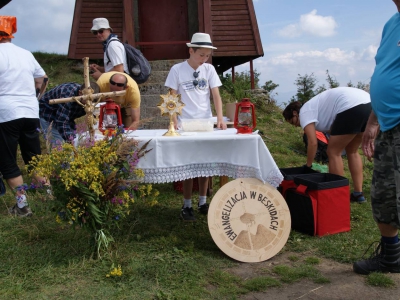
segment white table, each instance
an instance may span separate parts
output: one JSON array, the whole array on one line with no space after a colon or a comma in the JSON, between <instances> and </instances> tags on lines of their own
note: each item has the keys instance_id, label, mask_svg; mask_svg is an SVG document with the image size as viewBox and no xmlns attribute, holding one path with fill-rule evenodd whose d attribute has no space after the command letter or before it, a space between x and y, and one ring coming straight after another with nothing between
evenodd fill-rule
<instances>
[{"instance_id":1,"label":"white table","mask_svg":"<svg viewBox=\"0 0 400 300\"><path fill-rule=\"evenodd\" d=\"M129 132L128 136L138 140L141 144L151 140L146 149L153 149L140 159L137 167L143 170L145 175L143 179L144 183L164 183L178 181L196 177L215 176L227 176L231 178L256 178L273 186L278 187L283 177L262 138L257 134L236 134L236 129L230 128L226 130L215 129L211 132L202 132L184 133L180 136L174 137L162 136L168 130L140 130Z\"/></svg>"}]
</instances>

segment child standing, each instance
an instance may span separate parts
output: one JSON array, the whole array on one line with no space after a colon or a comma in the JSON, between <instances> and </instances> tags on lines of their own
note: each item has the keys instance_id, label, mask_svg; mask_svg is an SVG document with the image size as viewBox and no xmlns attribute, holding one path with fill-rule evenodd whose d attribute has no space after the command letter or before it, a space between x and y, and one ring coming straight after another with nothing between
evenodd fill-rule
<instances>
[{"instance_id":1,"label":"child standing","mask_svg":"<svg viewBox=\"0 0 400 300\"><path fill-rule=\"evenodd\" d=\"M191 42L186 44L189 48L189 59L172 67L164 85L170 88L172 94L181 94L181 100L185 105L182 110L181 119L207 119L212 117L210 98L211 93L212 95L217 116L217 128L225 130L227 125L223 122L222 103L218 87L222 84L216 71L213 65L206 63L212 53L212 49L218 49L212 45L210 34L202 33L195 33L192 38ZM183 181L183 191L184 201L180 216L185 221L195 221L192 205L192 195L193 179L188 179ZM206 202L206 195L208 184L208 177L199 177L199 200L197 207L200 214L207 214L209 205ZM177 120L175 120L175 126L177 129Z\"/></svg>"}]
</instances>

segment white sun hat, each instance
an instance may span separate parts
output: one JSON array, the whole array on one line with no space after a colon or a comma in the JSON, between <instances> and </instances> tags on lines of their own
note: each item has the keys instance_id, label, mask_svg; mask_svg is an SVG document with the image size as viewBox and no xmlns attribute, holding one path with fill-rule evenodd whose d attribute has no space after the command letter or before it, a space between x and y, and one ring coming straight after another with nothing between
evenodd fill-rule
<instances>
[{"instance_id":1,"label":"white sun hat","mask_svg":"<svg viewBox=\"0 0 400 300\"><path fill-rule=\"evenodd\" d=\"M193 33L192 39L190 43L186 43L188 47L197 47L206 48L217 49L217 48L212 46L210 35L205 33L195 33L194 35Z\"/></svg>"},{"instance_id":2,"label":"white sun hat","mask_svg":"<svg viewBox=\"0 0 400 300\"><path fill-rule=\"evenodd\" d=\"M96 31L100 29L110 29L112 33L112 31L113 31L109 24L108 20L105 18L97 18L93 20L93 28L92 26L91 31Z\"/></svg>"}]
</instances>

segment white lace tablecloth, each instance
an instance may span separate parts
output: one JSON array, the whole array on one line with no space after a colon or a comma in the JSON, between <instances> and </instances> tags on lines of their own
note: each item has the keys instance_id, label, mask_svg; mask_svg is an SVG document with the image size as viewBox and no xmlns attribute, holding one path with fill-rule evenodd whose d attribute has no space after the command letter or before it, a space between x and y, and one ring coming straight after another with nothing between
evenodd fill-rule
<instances>
[{"instance_id":1,"label":"white lace tablecloth","mask_svg":"<svg viewBox=\"0 0 400 300\"><path fill-rule=\"evenodd\" d=\"M178 181L190 178L209 176L227 176L231 178L257 178L263 182L267 182L277 188L283 179L282 175L263 140L258 134L236 134L236 129L216 130L209 132L180 133L183 135L176 137L168 137L162 136L167 130L138 130L127 134L143 143L151 140L146 149L153 149L139 160L138 167L143 170L145 175L143 182L148 183L162 183Z\"/></svg>"}]
</instances>

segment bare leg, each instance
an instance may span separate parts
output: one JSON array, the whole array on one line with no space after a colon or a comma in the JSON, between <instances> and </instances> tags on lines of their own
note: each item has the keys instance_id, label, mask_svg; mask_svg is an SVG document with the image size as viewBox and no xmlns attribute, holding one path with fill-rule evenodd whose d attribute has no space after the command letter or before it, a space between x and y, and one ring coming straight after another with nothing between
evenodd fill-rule
<instances>
[{"instance_id":1,"label":"bare leg","mask_svg":"<svg viewBox=\"0 0 400 300\"><path fill-rule=\"evenodd\" d=\"M353 179L353 186L355 192L362 192L363 174L363 166L361 157L359 153L359 146L361 145L363 133L358 133L355 137L350 144L345 147L348 160L348 164L352 179Z\"/></svg>"},{"instance_id":2,"label":"bare leg","mask_svg":"<svg viewBox=\"0 0 400 300\"><path fill-rule=\"evenodd\" d=\"M6 179L6 181L8 185L11 189L12 190L14 191L15 188L24 184L23 179L21 175L20 176L8 179Z\"/></svg>"},{"instance_id":3,"label":"bare leg","mask_svg":"<svg viewBox=\"0 0 400 300\"><path fill-rule=\"evenodd\" d=\"M361 143L362 139L362 133L355 134L341 135L331 136L328 146L327 152L329 159L329 172L335 174L342 176L344 175L343 162L341 155L343 149L346 149L346 153L348 157L348 162L351 175L353 180L354 190L358 192L362 192L363 170L361 158L358 152L358 149Z\"/></svg>"},{"instance_id":4,"label":"bare leg","mask_svg":"<svg viewBox=\"0 0 400 300\"><path fill-rule=\"evenodd\" d=\"M199 182L199 196L206 196L207 194L208 185L209 177L200 177L198 178Z\"/></svg>"},{"instance_id":5,"label":"bare leg","mask_svg":"<svg viewBox=\"0 0 400 300\"><path fill-rule=\"evenodd\" d=\"M183 181L183 193L184 199L191 199L192 195L193 183L193 179L188 179Z\"/></svg>"},{"instance_id":6,"label":"bare leg","mask_svg":"<svg viewBox=\"0 0 400 300\"><path fill-rule=\"evenodd\" d=\"M379 223L377 224L382 236L389 237L395 237L398 233L398 229L389 224L381 223Z\"/></svg>"}]
</instances>

